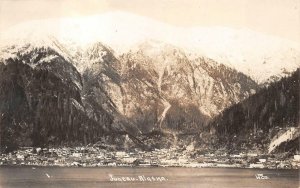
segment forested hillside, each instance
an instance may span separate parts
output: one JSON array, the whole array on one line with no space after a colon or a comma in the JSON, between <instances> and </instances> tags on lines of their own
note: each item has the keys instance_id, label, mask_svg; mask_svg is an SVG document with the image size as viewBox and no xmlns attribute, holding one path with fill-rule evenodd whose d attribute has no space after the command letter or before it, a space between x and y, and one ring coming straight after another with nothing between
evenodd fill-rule
<instances>
[{"instance_id":1,"label":"forested hillside","mask_svg":"<svg viewBox=\"0 0 300 188\"><path fill-rule=\"evenodd\" d=\"M107 144L117 143L121 146L125 137L126 133L124 129L111 127L115 118L101 104L90 99L92 91L86 90L82 91L83 85L81 76L74 66L58 53L50 48L33 48L30 46L25 46L22 51L18 52L15 58L9 58L0 63L0 125L1 141L0 145L2 150L11 150L21 146L36 146L43 147L59 145L79 145L83 144L94 143L101 140ZM82 101L82 95L86 96ZM102 100L107 99L102 96Z\"/></svg>"},{"instance_id":2,"label":"forested hillside","mask_svg":"<svg viewBox=\"0 0 300 188\"><path fill-rule=\"evenodd\" d=\"M289 77L286 77L277 82L270 84L269 86L262 89L256 94L251 96L247 99L226 109L210 123L209 127L211 132L215 132L218 139L218 146L225 146L229 149L233 150L246 148L251 149L261 149L265 151L269 145L269 144L272 139L291 127L299 127L299 81L300 77L299 73L299 69ZM296 145L292 148L297 149L296 146L300 144L295 141Z\"/></svg>"}]
</instances>

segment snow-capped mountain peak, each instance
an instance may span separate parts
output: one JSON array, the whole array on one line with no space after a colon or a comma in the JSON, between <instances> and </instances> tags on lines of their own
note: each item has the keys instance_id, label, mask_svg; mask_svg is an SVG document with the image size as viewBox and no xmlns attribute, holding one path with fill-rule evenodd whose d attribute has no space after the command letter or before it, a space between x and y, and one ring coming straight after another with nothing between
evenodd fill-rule
<instances>
[{"instance_id":1,"label":"snow-capped mountain peak","mask_svg":"<svg viewBox=\"0 0 300 188\"><path fill-rule=\"evenodd\" d=\"M116 11L87 17L54 19L28 22L14 27L0 35L1 40L1 44L13 43L14 39L21 41L35 41L34 43L42 45L49 43L47 37L51 36L61 43L72 45L73 50L84 49L92 43L99 41L113 48L117 54L125 53L134 48L144 41L154 40L177 46L185 51L186 54L196 54L192 56L206 56L231 67L250 76L259 83L263 83L272 77L280 77L286 73L294 71L299 66L300 52L300 44L285 39L260 33L246 29L237 29L222 27L177 27L148 18L120 11Z\"/></svg>"}]
</instances>

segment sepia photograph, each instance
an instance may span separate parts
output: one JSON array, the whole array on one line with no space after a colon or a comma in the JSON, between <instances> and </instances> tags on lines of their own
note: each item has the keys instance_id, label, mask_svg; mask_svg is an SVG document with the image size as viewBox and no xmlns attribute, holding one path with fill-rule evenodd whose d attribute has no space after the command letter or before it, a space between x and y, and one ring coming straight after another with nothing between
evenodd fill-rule
<instances>
[{"instance_id":1,"label":"sepia photograph","mask_svg":"<svg viewBox=\"0 0 300 188\"><path fill-rule=\"evenodd\" d=\"M0 188L7 188L132 188L300 188L300 183L300 37L300 0L0 0Z\"/></svg>"}]
</instances>

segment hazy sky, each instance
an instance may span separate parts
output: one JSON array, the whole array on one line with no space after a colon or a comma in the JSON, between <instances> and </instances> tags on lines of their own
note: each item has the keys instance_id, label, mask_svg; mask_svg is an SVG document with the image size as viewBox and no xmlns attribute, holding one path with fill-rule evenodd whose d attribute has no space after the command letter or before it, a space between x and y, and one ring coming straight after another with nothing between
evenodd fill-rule
<instances>
[{"instance_id":1,"label":"hazy sky","mask_svg":"<svg viewBox=\"0 0 300 188\"><path fill-rule=\"evenodd\" d=\"M0 32L6 28L22 22L37 19L44 19L49 18L85 16L99 14L108 11L118 10L125 11L148 17L174 25L179 26L222 26L240 28L248 28L253 30L286 38L292 40L300 42L300 0L0 0Z\"/></svg>"}]
</instances>

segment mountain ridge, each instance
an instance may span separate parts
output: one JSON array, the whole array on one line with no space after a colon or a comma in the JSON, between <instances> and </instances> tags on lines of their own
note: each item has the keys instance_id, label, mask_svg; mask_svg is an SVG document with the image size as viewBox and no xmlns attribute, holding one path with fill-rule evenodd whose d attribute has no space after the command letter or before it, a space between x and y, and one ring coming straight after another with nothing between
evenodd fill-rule
<instances>
[{"instance_id":1,"label":"mountain ridge","mask_svg":"<svg viewBox=\"0 0 300 188\"><path fill-rule=\"evenodd\" d=\"M0 53L3 71L16 64L15 68L8 69L14 74L26 67L28 75L35 75L36 69L42 71L39 75L44 76L48 74L53 75L58 88L51 89L54 81L45 79L36 83L35 78L25 76L16 78L16 83L24 95L33 95L32 99L42 106L43 100L50 101L43 109L44 115L54 112L51 108L61 103L54 91L62 92L70 90L70 94L64 94L64 101L68 107L56 111L62 113L54 115L53 126L59 125L68 131L59 134L71 134L64 138L69 142L71 138L76 137L76 131L81 127L84 131L78 141L80 143L95 142L107 136L111 139L120 133L121 141L127 133L134 142L141 144L135 137L143 133L147 133L156 130L178 133L198 129L205 125L208 118L217 114L220 110L249 96L253 90L259 89L257 84L245 75L209 59L201 58L195 61L190 61L183 51L175 46L161 47L165 50L157 50L155 46L147 45L138 51L133 51L117 58L109 47L98 42L85 49L68 50L71 46L67 46L52 38L52 42L46 43L20 44L4 48ZM61 141L52 128L51 121L47 118L43 118L45 122L38 126L45 130L44 141L36 141L34 145L57 143ZM16 117L10 114L11 122L2 121L1 126L11 125L13 132L18 130L14 123ZM4 86L9 93L14 91L5 84L10 75L3 73L0 77L3 81ZM40 107L32 109L32 118L41 118ZM26 103L30 103L28 98L22 97L24 104L21 109L27 109ZM54 141L48 141L49 128L55 133L51 137ZM24 125L38 125L32 120L27 120ZM33 128L38 139L39 129ZM71 128L75 124L71 122L77 122L74 130L74 136ZM26 84L34 84L28 90ZM7 113L7 109L3 108L0 112ZM22 110L21 116L26 116L26 112ZM206 93L207 88L211 88L212 92ZM7 94L2 93L3 97L7 99ZM77 100L73 100L75 91ZM79 113L78 120L74 113ZM118 143L113 140L106 142ZM49 96L45 94L50 92Z\"/></svg>"},{"instance_id":2,"label":"mountain ridge","mask_svg":"<svg viewBox=\"0 0 300 188\"><path fill-rule=\"evenodd\" d=\"M126 53L136 45L141 42L147 40L157 40L177 46L185 50L185 53L192 57L196 56L206 56L233 68L248 75L260 84L273 81L272 76L279 78L290 73L299 67L300 45L297 43L276 37L263 34L246 29L235 29L220 27L200 27L184 28L176 27L147 18L123 12L117 11L89 17L75 18L56 19L40 21L36 21L11 28L6 33L0 35L2 42L14 38L24 39L28 38L34 40L40 41L43 36L48 35L55 37L61 42L75 41L77 45L84 47L87 45L96 41L100 41L110 46L119 54ZM21 36L19 30L23 31Z\"/></svg>"}]
</instances>

